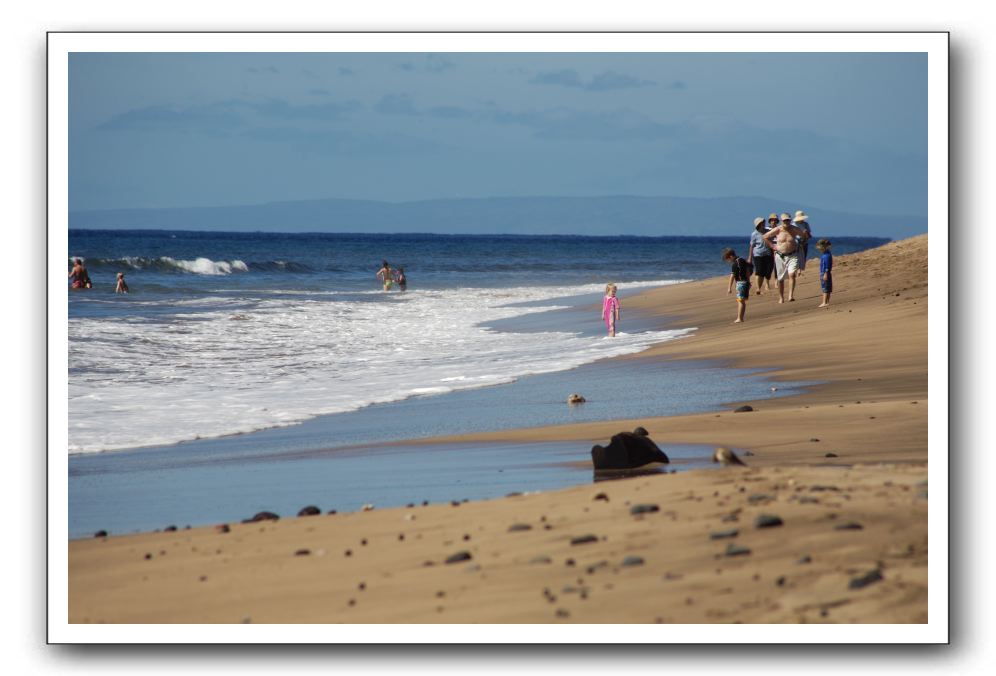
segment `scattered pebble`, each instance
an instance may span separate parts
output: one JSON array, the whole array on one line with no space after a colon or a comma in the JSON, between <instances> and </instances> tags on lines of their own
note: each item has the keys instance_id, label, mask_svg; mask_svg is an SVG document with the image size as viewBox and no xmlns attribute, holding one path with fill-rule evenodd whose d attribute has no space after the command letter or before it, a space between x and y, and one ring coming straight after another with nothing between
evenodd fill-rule
<instances>
[{"instance_id":1,"label":"scattered pebble","mask_svg":"<svg viewBox=\"0 0 996 676\"><path fill-rule=\"evenodd\" d=\"M817 438L810 438L809 441L812 442L818 442L821 440Z\"/></svg>"},{"instance_id":2,"label":"scattered pebble","mask_svg":"<svg viewBox=\"0 0 996 676\"><path fill-rule=\"evenodd\" d=\"M95 538L99 538L103 537L104 538L108 537L108 532L105 530L100 530L93 534Z\"/></svg>"},{"instance_id":3,"label":"scattered pebble","mask_svg":"<svg viewBox=\"0 0 996 676\"><path fill-rule=\"evenodd\" d=\"M874 569L860 576L850 579L848 586L849 589L860 589L876 582L881 581L883 577L879 569Z\"/></svg>"},{"instance_id":4,"label":"scattered pebble","mask_svg":"<svg viewBox=\"0 0 996 676\"><path fill-rule=\"evenodd\" d=\"M596 542L598 541L598 537L593 534L585 534L587 535L579 536L575 537L570 540L570 545L577 545L589 543Z\"/></svg>"},{"instance_id":5,"label":"scattered pebble","mask_svg":"<svg viewBox=\"0 0 996 676\"><path fill-rule=\"evenodd\" d=\"M530 560L529 564L551 564L552 560L550 556L544 555L539 555Z\"/></svg>"},{"instance_id":6,"label":"scattered pebble","mask_svg":"<svg viewBox=\"0 0 996 676\"><path fill-rule=\"evenodd\" d=\"M569 558L565 560L565 565L571 567L575 566L576 564L575 560L573 558Z\"/></svg>"},{"instance_id":7,"label":"scattered pebble","mask_svg":"<svg viewBox=\"0 0 996 676\"><path fill-rule=\"evenodd\" d=\"M743 405L735 409L734 412L751 412L755 410L750 406L748 405Z\"/></svg>"},{"instance_id":8,"label":"scattered pebble","mask_svg":"<svg viewBox=\"0 0 996 676\"><path fill-rule=\"evenodd\" d=\"M839 456L835 453L831 452L826 452L828 453L825 453L824 457L829 458L835 458Z\"/></svg>"},{"instance_id":9,"label":"scattered pebble","mask_svg":"<svg viewBox=\"0 0 996 676\"><path fill-rule=\"evenodd\" d=\"M508 528L508 532L516 532L527 531L532 529L532 525L525 523L515 523Z\"/></svg>"},{"instance_id":10,"label":"scattered pebble","mask_svg":"<svg viewBox=\"0 0 996 676\"><path fill-rule=\"evenodd\" d=\"M306 556L311 554L309 553L311 553L309 549L299 549L295 551L294 555L297 556Z\"/></svg>"},{"instance_id":11,"label":"scattered pebble","mask_svg":"<svg viewBox=\"0 0 996 676\"><path fill-rule=\"evenodd\" d=\"M147 560L151 560L153 557L154 556L150 553L146 553L143 557Z\"/></svg>"},{"instance_id":12,"label":"scattered pebble","mask_svg":"<svg viewBox=\"0 0 996 676\"><path fill-rule=\"evenodd\" d=\"M347 549L344 553L345 556L348 557L352 556L352 551L351 549Z\"/></svg>"},{"instance_id":13,"label":"scattered pebble","mask_svg":"<svg viewBox=\"0 0 996 676\"><path fill-rule=\"evenodd\" d=\"M556 612L556 616L559 618L565 618L569 617L569 611L563 608L558 608Z\"/></svg>"},{"instance_id":14,"label":"scattered pebble","mask_svg":"<svg viewBox=\"0 0 996 676\"><path fill-rule=\"evenodd\" d=\"M215 527L215 531L219 533L229 533L231 530L229 524L220 524Z\"/></svg>"},{"instance_id":15,"label":"scattered pebble","mask_svg":"<svg viewBox=\"0 0 996 676\"><path fill-rule=\"evenodd\" d=\"M757 494L753 494L748 497L748 502L752 504L756 504L762 502L771 501L775 499L773 495L767 494L763 494L759 493Z\"/></svg>"},{"instance_id":16,"label":"scattered pebble","mask_svg":"<svg viewBox=\"0 0 996 676\"><path fill-rule=\"evenodd\" d=\"M715 540L719 539L732 538L738 536L740 530L736 529L729 529L731 530L715 531L710 534L710 539Z\"/></svg>"},{"instance_id":17,"label":"scattered pebble","mask_svg":"<svg viewBox=\"0 0 996 676\"><path fill-rule=\"evenodd\" d=\"M601 493L596 494L593 498L594 501L600 500L608 502L609 498L607 494L603 492L599 492Z\"/></svg>"},{"instance_id":18,"label":"scattered pebble","mask_svg":"<svg viewBox=\"0 0 996 676\"><path fill-rule=\"evenodd\" d=\"M834 530L862 530L863 526L856 522L850 521L852 522L846 522L835 525Z\"/></svg>"},{"instance_id":19,"label":"scattered pebble","mask_svg":"<svg viewBox=\"0 0 996 676\"><path fill-rule=\"evenodd\" d=\"M637 515L642 514L659 512L660 510L658 504L643 503L645 504L638 504L631 507L630 511L631 515Z\"/></svg>"},{"instance_id":20,"label":"scattered pebble","mask_svg":"<svg viewBox=\"0 0 996 676\"><path fill-rule=\"evenodd\" d=\"M171 525L164 528L165 533L166 532L175 532L178 530L176 525Z\"/></svg>"},{"instance_id":21,"label":"scattered pebble","mask_svg":"<svg viewBox=\"0 0 996 676\"><path fill-rule=\"evenodd\" d=\"M360 591L364 591L366 589L366 585L365 582L360 582L358 586L358 588Z\"/></svg>"},{"instance_id":22,"label":"scattered pebble","mask_svg":"<svg viewBox=\"0 0 996 676\"><path fill-rule=\"evenodd\" d=\"M472 560L472 555L467 551L460 551L449 556L445 561L446 564L450 564Z\"/></svg>"},{"instance_id":23,"label":"scattered pebble","mask_svg":"<svg viewBox=\"0 0 996 676\"><path fill-rule=\"evenodd\" d=\"M733 556L748 555L752 552L750 549L744 546L737 545L730 543L725 551L725 555L731 557Z\"/></svg>"},{"instance_id":24,"label":"scattered pebble","mask_svg":"<svg viewBox=\"0 0 996 676\"><path fill-rule=\"evenodd\" d=\"M300 509L297 515L299 517L317 515L321 515L321 510L316 506L312 505L308 505Z\"/></svg>"},{"instance_id":25,"label":"scattered pebble","mask_svg":"<svg viewBox=\"0 0 996 676\"><path fill-rule=\"evenodd\" d=\"M782 587L786 585L787 579L785 576L779 576L776 580L776 586Z\"/></svg>"},{"instance_id":26,"label":"scattered pebble","mask_svg":"<svg viewBox=\"0 0 996 676\"><path fill-rule=\"evenodd\" d=\"M755 520L755 528L766 528L782 526L783 522L781 518L775 515L760 515Z\"/></svg>"},{"instance_id":27,"label":"scattered pebble","mask_svg":"<svg viewBox=\"0 0 996 676\"><path fill-rule=\"evenodd\" d=\"M644 565L645 561L641 556L631 555L624 558L621 563L621 566L625 567L640 566Z\"/></svg>"},{"instance_id":28,"label":"scattered pebble","mask_svg":"<svg viewBox=\"0 0 996 676\"><path fill-rule=\"evenodd\" d=\"M808 555L804 555L798 559L796 563L799 564L808 564L812 562L812 558L811 556L807 554Z\"/></svg>"}]
</instances>

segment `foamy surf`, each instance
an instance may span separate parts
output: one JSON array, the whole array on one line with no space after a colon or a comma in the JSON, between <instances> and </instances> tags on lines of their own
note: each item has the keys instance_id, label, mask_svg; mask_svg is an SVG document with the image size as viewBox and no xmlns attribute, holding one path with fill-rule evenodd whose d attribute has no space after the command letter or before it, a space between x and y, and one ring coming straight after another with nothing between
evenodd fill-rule
<instances>
[{"instance_id":1,"label":"foamy surf","mask_svg":"<svg viewBox=\"0 0 996 676\"><path fill-rule=\"evenodd\" d=\"M526 375L571 369L600 359L639 352L656 343L675 338L688 331L654 331L620 334L611 339L589 334L592 327L564 326L545 332L513 333L484 328L489 322L566 307L563 287L508 288L463 288L390 294L362 294L366 300L339 300L337 296L266 297L227 302L238 307L237 315L223 304L202 309L178 304L171 313L124 322L108 316L69 319L69 452L80 453L149 446L242 433L300 423L315 416L350 411L374 404L511 382ZM573 286L569 291L574 297L601 292L602 285ZM621 289L658 286L674 282L652 281L621 285Z\"/></svg>"}]
</instances>

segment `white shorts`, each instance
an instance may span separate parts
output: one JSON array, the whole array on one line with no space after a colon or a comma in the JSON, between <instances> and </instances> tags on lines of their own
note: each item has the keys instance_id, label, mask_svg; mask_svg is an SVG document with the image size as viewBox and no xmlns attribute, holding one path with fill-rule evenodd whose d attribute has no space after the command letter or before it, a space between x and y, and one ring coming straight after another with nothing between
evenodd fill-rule
<instances>
[{"instance_id":1,"label":"white shorts","mask_svg":"<svg viewBox=\"0 0 996 676\"><path fill-rule=\"evenodd\" d=\"M798 268L798 251L785 255L775 252L775 269L777 281L784 281L788 275L797 272Z\"/></svg>"}]
</instances>

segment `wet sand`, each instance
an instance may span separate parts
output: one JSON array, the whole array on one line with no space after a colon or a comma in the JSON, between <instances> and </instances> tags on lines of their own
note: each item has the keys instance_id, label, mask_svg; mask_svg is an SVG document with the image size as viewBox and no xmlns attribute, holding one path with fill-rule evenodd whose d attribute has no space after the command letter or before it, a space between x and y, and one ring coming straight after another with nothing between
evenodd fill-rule
<instances>
[{"instance_id":1,"label":"wet sand","mask_svg":"<svg viewBox=\"0 0 996 676\"><path fill-rule=\"evenodd\" d=\"M699 328L694 336L656 347L648 354L659 359L720 359L734 366L771 369L773 379L821 382L799 395L760 402L737 401L737 378L731 378L729 400L753 406L753 412L716 411L704 414L523 429L445 439L449 441L605 441L613 433L643 424L661 448L677 443L722 444L748 450L747 466L636 478L485 501L391 509L72 541L69 546L69 621L82 623L311 622L380 623L724 623L809 622L918 623L927 621L927 237L923 236L836 259L832 307L820 310L816 264L811 261L792 303L776 304L774 294L751 297L744 325L733 325L734 303L722 277L651 291L626 303ZM586 398L599 396L593 382Z\"/></svg>"}]
</instances>

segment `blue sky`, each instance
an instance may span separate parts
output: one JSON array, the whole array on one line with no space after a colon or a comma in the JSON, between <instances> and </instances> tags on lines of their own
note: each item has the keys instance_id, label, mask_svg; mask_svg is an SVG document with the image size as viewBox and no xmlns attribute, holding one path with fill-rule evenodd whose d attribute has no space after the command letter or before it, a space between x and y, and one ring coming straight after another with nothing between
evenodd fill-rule
<instances>
[{"instance_id":1,"label":"blue sky","mask_svg":"<svg viewBox=\"0 0 996 676\"><path fill-rule=\"evenodd\" d=\"M399 201L462 197L635 195L699 197L757 195L836 210L867 213L927 215L927 56L914 53L759 54L635 53L470 53L448 54L356 53L141 53L73 53L69 61L69 197L71 210L149 207L220 206L288 200L342 198Z\"/></svg>"}]
</instances>

